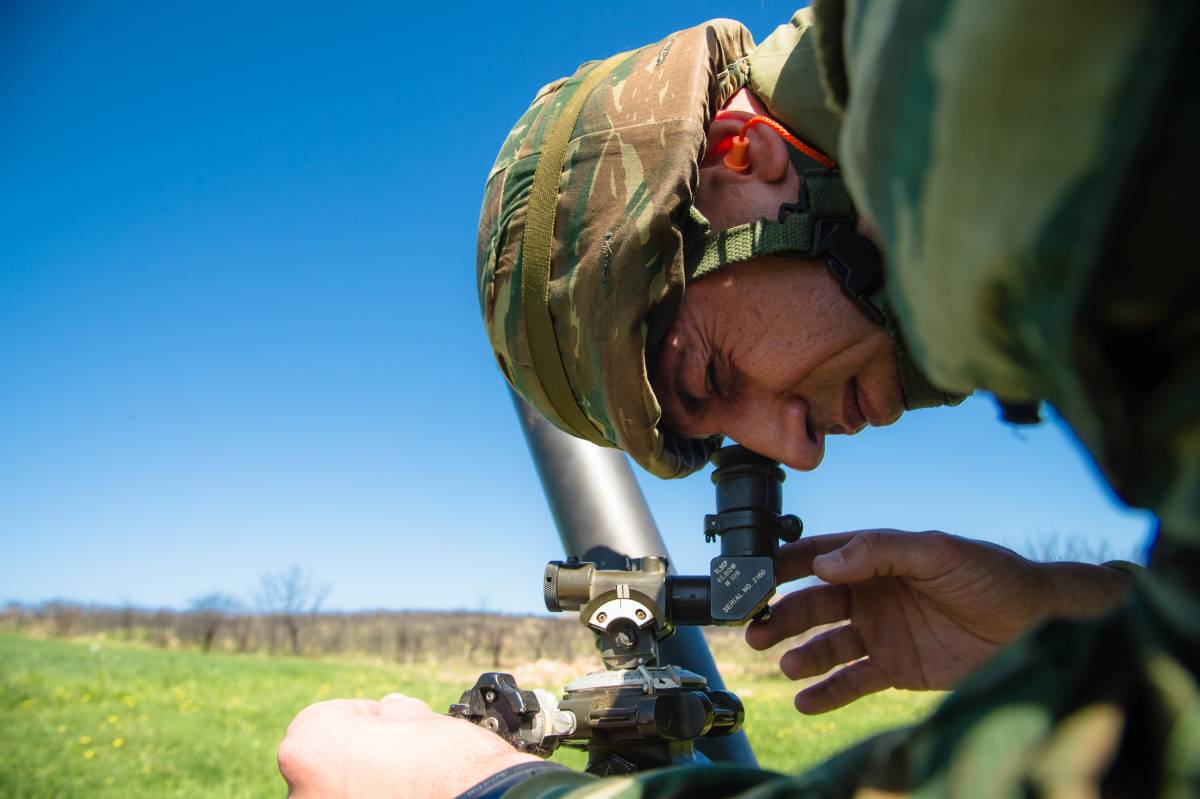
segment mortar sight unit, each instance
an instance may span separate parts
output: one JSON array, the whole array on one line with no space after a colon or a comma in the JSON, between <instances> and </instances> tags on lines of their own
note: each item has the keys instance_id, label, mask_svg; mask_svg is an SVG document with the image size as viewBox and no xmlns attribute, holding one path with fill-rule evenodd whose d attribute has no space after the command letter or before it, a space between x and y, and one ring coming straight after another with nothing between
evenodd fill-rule
<instances>
[{"instance_id":1,"label":"mortar sight unit","mask_svg":"<svg viewBox=\"0 0 1200 799\"><path fill-rule=\"evenodd\" d=\"M710 689L705 678L678 666L659 662L659 643L682 625L739 625L769 613L768 603L776 588L775 561L781 541L796 541L803 530L798 517L781 514L781 488L785 475L777 463L736 445L720 449L712 458L717 513L704 516L704 534L709 542L720 541L721 554L712 559L708 575L682 576L671 574L665 557L631 558L622 569L607 569L576 559L550 562L544 571L543 588L546 607L553 612L573 611L595 635L604 669L579 678L564 687L561 700L546 690L523 691L508 673L484 673L449 712L496 732L520 750L548 757L559 745L588 750L588 772L605 775L704 760L694 747L696 739L728 735L739 730L745 714L741 702L732 692Z\"/></svg>"}]
</instances>

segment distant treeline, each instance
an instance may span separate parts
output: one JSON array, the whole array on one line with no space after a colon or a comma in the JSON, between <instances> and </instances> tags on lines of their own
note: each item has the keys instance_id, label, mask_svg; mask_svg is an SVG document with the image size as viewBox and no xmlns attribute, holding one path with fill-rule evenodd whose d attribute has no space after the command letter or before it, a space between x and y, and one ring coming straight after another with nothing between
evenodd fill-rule
<instances>
[{"instance_id":1,"label":"distant treeline","mask_svg":"<svg viewBox=\"0 0 1200 799\"><path fill-rule=\"evenodd\" d=\"M64 638L97 637L138 642L156 647L237 653L300 654L308 656L365 655L400 662L472 662L499 669L544 659L569 662L597 656L593 637L571 613L553 617L521 616L469 611L393 611L315 612L289 618L260 612L225 612L209 608L186 611L91 605L57 600L36 604L8 603L0 613L0 631ZM705 632L719 660L724 652L743 649L740 630L709 629Z\"/></svg>"},{"instance_id":2,"label":"distant treeline","mask_svg":"<svg viewBox=\"0 0 1200 799\"><path fill-rule=\"evenodd\" d=\"M224 612L208 608L185 611L85 605L67 601L51 601L34 605L9 603L0 615L0 629L54 637L104 636L168 648L191 648L242 653L325 655L365 654L402 662L461 660L491 662L496 668L511 662L544 659L571 660L594 652L591 635L572 617L512 616L474 612L374 611L352 612L314 612L291 616L253 612Z\"/></svg>"}]
</instances>

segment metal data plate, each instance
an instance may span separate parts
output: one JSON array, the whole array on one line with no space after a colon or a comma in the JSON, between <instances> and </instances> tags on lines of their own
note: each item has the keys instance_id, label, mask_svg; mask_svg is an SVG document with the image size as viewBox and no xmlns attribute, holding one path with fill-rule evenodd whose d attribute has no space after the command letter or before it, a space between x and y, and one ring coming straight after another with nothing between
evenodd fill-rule
<instances>
[{"instance_id":1,"label":"metal data plate","mask_svg":"<svg viewBox=\"0 0 1200 799\"><path fill-rule=\"evenodd\" d=\"M715 623L741 623L747 621L767 602L774 592L776 585L773 559L769 557L747 556L719 556L710 562L710 605L711 615Z\"/></svg>"}]
</instances>

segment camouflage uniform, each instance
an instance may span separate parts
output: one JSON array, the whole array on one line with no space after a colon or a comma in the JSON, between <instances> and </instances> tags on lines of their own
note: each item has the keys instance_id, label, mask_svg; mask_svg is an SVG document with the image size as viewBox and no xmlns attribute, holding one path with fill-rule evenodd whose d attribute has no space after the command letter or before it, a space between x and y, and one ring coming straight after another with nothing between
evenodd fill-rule
<instances>
[{"instance_id":1,"label":"camouflage uniform","mask_svg":"<svg viewBox=\"0 0 1200 799\"><path fill-rule=\"evenodd\" d=\"M1033 630L964 682L925 723L869 740L798 778L728 766L669 769L599 782L582 774L539 775L509 792L509 797L857 796L1200 795L1200 295L1200 286L1183 240L1197 204L1200 52L1194 45L1200 7L1190 3L1104 2L819 3L817 36L797 17L758 51L789 54L772 62L775 79L755 78L752 54L733 59L775 115L818 143L796 110L813 90L813 75L788 70L816 57L832 104L845 115L831 134L854 197L885 238L891 302L917 358L938 385L958 391L985 389L1010 402L1048 401L1075 431L1123 500L1156 512L1161 522L1150 565L1122 606L1099 620L1054 622ZM604 228L590 229L582 212L572 221L603 250ZM620 417L618 405L587 414Z\"/></svg>"}]
</instances>

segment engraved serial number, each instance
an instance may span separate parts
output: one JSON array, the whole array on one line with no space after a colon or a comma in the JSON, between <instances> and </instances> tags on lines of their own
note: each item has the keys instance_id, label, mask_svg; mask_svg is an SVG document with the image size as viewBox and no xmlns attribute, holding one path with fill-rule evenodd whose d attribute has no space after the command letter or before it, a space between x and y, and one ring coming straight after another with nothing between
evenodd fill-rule
<instances>
[{"instance_id":1,"label":"engraved serial number","mask_svg":"<svg viewBox=\"0 0 1200 799\"><path fill-rule=\"evenodd\" d=\"M761 569L749 579L751 581L743 585L741 589L730 598L722 607L722 611L727 613L739 603L761 580L767 576L767 570ZM718 567L713 569L713 576L717 577L717 570L722 564L718 564ZM736 577L736 573L725 585L729 586ZM736 567L733 571L737 572Z\"/></svg>"}]
</instances>

